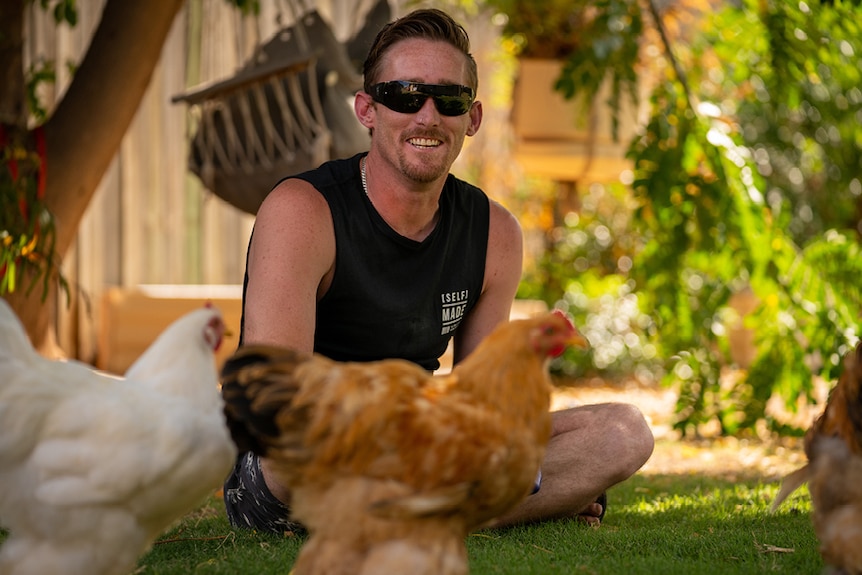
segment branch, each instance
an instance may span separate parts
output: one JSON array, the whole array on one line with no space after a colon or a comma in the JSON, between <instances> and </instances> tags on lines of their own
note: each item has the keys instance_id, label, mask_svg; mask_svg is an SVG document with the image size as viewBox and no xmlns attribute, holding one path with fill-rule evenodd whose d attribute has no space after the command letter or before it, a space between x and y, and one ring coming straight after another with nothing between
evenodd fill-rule
<instances>
[{"instance_id":1,"label":"branch","mask_svg":"<svg viewBox=\"0 0 862 575\"><path fill-rule=\"evenodd\" d=\"M672 49L671 43L660 13L656 5L655 0L646 0L650 13L654 20L662 42L664 50L678 80L682 86L686 97L686 101L690 109L695 110L692 102L693 98L689 89L686 75L675 56Z\"/></svg>"}]
</instances>

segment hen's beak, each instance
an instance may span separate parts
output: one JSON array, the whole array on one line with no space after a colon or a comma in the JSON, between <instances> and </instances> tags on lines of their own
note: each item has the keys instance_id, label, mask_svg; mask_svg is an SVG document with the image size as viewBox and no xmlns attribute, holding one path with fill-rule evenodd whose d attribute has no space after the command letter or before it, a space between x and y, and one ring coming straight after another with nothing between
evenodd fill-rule
<instances>
[{"instance_id":1,"label":"hen's beak","mask_svg":"<svg viewBox=\"0 0 862 575\"><path fill-rule=\"evenodd\" d=\"M585 349L589 349L590 345L589 341L576 329L575 329L573 334L565 342L570 346Z\"/></svg>"}]
</instances>

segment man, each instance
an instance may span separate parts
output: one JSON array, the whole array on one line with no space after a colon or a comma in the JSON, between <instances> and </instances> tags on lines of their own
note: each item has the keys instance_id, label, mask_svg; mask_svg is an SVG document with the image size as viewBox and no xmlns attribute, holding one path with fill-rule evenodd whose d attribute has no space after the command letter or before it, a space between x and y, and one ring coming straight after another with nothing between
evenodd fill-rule
<instances>
[{"instance_id":1,"label":"man","mask_svg":"<svg viewBox=\"0 0 862 575\"><path fill-rule=\"evenodd\" d=\"M455 363L467 356L496 325L506 320L521 277L523 236L516 218L478 189L448 174L466 138L478 132L482 118L482 103L474 99L479 79L466 31L441 10L417 10L385 26L375 39L364 65L364 90L355 95L356 118L371 132L370 151L348 159L328 162L316 170L280 181L262 204L257 216L247 258L241 343L270 343L320 353L336 360L367 361L399 356L433 371L451 336ZM499 526L573 515L596 525L605 512L598 498L611 486L628 478L646 462L653 449L653 436L638 409L621 403L577 407L555 413L539 491L494 523ZM266 460L244 453L225 485L224 496L229 519L235 525L280 533L297 527L288 521L290 492L271 477Z\"/></svg>"}]
</instances>

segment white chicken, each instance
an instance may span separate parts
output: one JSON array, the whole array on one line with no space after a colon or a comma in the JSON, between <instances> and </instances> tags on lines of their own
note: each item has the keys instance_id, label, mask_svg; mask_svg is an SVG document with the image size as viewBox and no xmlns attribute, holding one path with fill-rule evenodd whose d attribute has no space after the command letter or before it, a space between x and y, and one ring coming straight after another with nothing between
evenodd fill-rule
<instances>
[{"instance_id":1,"label":"white chicken","mask_svg":"<svg viewBox=\"0 0 862 575\"><path fill-rule=\"evenodd\" d=\"M220 311L209 306L185 315L168 327L121 379L101 374L80 362L48 360L35 353L18 319L4 300L0 300L0 522L9 533L0 550L0 575L127 575L157 536L221 485L234 461L237 452L226 427L214 356L225 331Z\"/></svg>"}]
</instances>

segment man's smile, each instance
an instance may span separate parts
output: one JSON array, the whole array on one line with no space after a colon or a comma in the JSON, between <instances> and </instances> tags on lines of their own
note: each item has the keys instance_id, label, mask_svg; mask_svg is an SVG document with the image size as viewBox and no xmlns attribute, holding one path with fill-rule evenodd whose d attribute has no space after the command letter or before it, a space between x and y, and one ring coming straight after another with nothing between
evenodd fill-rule
<instances>
[{"instance_id":1,"label":"man's smile","mask_svg":"<svg viewBox=\"0 0 862 575\"><path fill-rule=\"evenodd\" d=\"M440 145L441 141L436 139L428 138L411 138L407 141L415 146L420 147L436 147Z\"/></svg>"}]
</instances>

